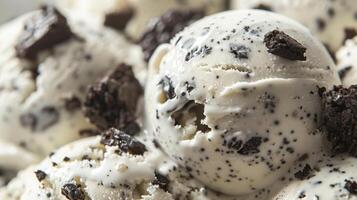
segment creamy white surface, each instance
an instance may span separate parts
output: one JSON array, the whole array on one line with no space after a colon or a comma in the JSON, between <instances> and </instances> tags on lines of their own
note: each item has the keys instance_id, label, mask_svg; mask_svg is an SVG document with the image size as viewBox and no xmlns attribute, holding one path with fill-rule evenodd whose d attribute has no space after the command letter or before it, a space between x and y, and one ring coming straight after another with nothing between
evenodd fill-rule
<instances>
[{"instance_id":1,"label":"creamy white surface","mask_svg":"<svg viewBox=\"0 0 357 200\"><path fill-rule=\"evenodd\" d=\"M28 151L43 157L55 149L79 138L79 131L93 127L84 116L81 110L71 112L64 108L64 99L74 96L80 99L83 103L87 86L111 71L119 64L123 62L134 65L134 70L139 80L144 83L146 74L144 62L141 58L140 48L127 42L123 36L113 31L105 29L99 32L80 24L71 24L72 31L81 37L85 42L76 39L72 39L58 45L52 50L41 53L38 66L16 57L15 48L17 38L24 27L24 21L37 12L33 12L8 23L0 28L0 38L4 38L0 46L0 120L0 141L16 146L21 151ZM21 126L21 115L33 113L37 118L38 129L33 130L29 127ZM59 117L56 123L48 127L45 126L53 119L51 115L43 114L41 110L46 107L53 107L58 111ZM36 79L33 78L29 69L37 67L39 73ZM30 164L25 160L18 165L24 166ZM6 151L0 145L0 150L4 155ZM0 161L0 168L3 167ZM13 156L9 153L8 157Z\"/></svg>"},{"instance_id":2,"label":"creamy white surface","mask_svg":"<svg viewBox=\"0 0 357 200\"><path fill-rule=\"evenodd\" d=\"M338 68L341 71L345 70L345 74L343 78L342 76L342 82L345 87L352 85L357 84L357 37L355 37L355 38L346 42L345 46L344 46L337 52Z\"/></svg>"},{"instance_id":3,"label":"creamy white surface","mask_svg":"<svg viewBox=\"0 0 357 200\"><path fill-rule=\"evenodd\" d=\"M306 28L296 22L282 16L267 12L247 10L227 12L207 17L193 24L177 35L170 44L163 45L156 52L150 62L149 83L146 90L146 110L152 126L152 132L168 154L178 163L191 169L191 174L209 187L227 194L243 194L252 192L272 184L290 168L301 155L317 152L322 140L321 134L315 131L319 124L320 108L320 98L317 92L317 86L324 86L329 88L334 84L340 84L333 62L324 48L310 33ZM306 47L306 61L293 61L268 53L263 40L266 33L276 29L283 31ZM181 109L189 101L203 105L205 118L200 122L208 125L211 130L205 133L197 130L197 126L193 123L196 119L195 115L186 114L185 125L175 125L173 113ZM230 148L228 143L234 138L243 143L254 137L260 137L262 142L257 153L247 155L243 155ZM171 79L176 97L165 100L159 82L166 76ZM233 44L243 46L248 49L248 58L236 58L229 46ZM185 60L190 51L195 55L190 61ZM189 91L187 85L192 86L193 90ZM205 48L208 53L204 55ZM273 102L273 107L268 106Z\"/></svg>"},{"instance_id":4,"label":"creamy white surface","mask_svg":"<svg viewBox=\"0 0 357 200\"><path fill-rule=\"evenodd\" d=\"M340 156L334 158L330 158L323 161L319 166L320 171L314 173L315 176L312 177L307 180L297 181L293 182L287 186L277 195L272 199L277 200L309 200L313 199L326 200L353 200L357 199L357 196L352 194L345 188L346 180L353 181L357 181L357 159L352 157Z\"/></svg>"},{"instance_id":5,"label":"creamy white surface","mask_svg":"<svg viewBox=\"0 0 357 200\"><path fill-rule=\"evenodd\" d=\"M357 28L357 19L356 15L357 11L357 4L355 0L280 0L231 0L233 9L242 9L253 8L260 4L266 5L272 8L273 11L290 17L300 22L306 26L334 51L336 51L343 45L343 41L345 36L344 32L345 28ZM319 28L319 21L323 20L324 26L323 30ZM332 12L334 14L328 14Z\"/></svg>"},{"instance_id":6,"label":"creamy white surface","mask_svg":"<svg viewBox=\"0 0 357 200\"><path fill-rule=\"evenodd\" d=\"M102 27L105 19L105 15L112 12L119 12L126 9L131 8L134 10L134 15L127 25L125 32L133 38L138 39L151 19L159 16L171 9L187 9L191 8L195 9L204 8L207 12L207 14L215 13L224 9L225 3L223 0L190 0L186 1L168 0L96 0L57 0L55 4L61 9L77 20L82 20L95 27Z\"/></svg>"}]
</instances>

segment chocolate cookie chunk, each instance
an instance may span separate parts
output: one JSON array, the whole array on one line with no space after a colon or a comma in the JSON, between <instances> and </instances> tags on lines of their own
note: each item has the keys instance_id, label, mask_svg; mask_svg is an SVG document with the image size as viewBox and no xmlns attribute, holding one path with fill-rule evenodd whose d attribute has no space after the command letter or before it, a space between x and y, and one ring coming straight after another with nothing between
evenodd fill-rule
<instances>
[{"instance_id":1,"label":"chocolate cookie chunk","mask_svg":"<svg viewBox=\"0 0 357 200\"><path fill-rule=\"evenodd\" d=\"M15 47L18 57L23 58L32 59L36 59L38 53L42 50L50 48L69 39L73 35L68 24L66 19L56 8L49 6L44 6L39 13L36 14L25 22L24 28L18 39L17 43Z\"/></svg>"},{"instance_id":2,"label":"chocolate cookie chunk","mask_svg":"<svg viewBox=\"0 0 357 200\"><path fill-rule=\"evenodd\" d=\"M334 153L348 153L353 156L357 157L357 85L354 85L348 88L344 88L341 86L335 86L331 91L325 91L325 89L320 89L320 93L322 97L322 129L326 134L328 139L332 145L332 149Z\"/></svg>"},{"instance_id":3,"label":"chocolate cookie chunk","mask_svg":"<svg viewBox=\"0 0 357 200\"><path fill-rule=\"evenodd\" d=\"M95 84L90 86L84 103L84 112L91 122L96 125L99 129L104 130L113 127L117 128L131 134L138 131L138 126L135 122L135 114L138 101L143 92L142 87L135 77L131 68L132 67L125 64L120 64L114 71Z\"/></svg>"},{"instance_id":4,"label":"chocolate cookie chunk","mask_svg":"<svg viewBox=\"0 0 357 200\"><path fill-rule=\"evenodd\" d=\"M74 184L66 184L62 187L61 191L62 195L63 195L69 200L84 200L85 198L84 192L82 191L81 187Z\"/></svg>"},{"instance_id":5,"label":"chocolate cookie chunk","mask_svg":"<svg viewBox=\"0 0 357 200\"><path fill-rule=\"evenodd\" d=\"M167 43L179 32L185 28L188 25L204 16L204 12L201 10L170 10L157 19L151 23L149 25L139 41L140 46L143 48L145 61L148 61L156 49L160 44Z\"/></svg>"},{"instance_id":6,"label":"chocolate cookie chunk","mask_svg":"<svg viewBox=\"0 0 357 200\"><path fill-rule=\"evenodd\" d=\"M124 10L116 12L113 12L106 14L104 24L105 26L113 28L120 31L124 30L127 24L134 15L134 10L130 8Z\"/></svg>"},{"instance_id":7,"label":"chocolate cookie chunk","mask_svg":"<svg viewBox=\"0 0 357 200\"><path fill-rule=\"evenodd\" d=\"M130 135L127 134L114 128L112 128L102 133L101 143L105 145L112 146L118 146L121 151L122 152L129 153L135 155L143 155L146 150L146 146L136 139Z\"/></svg>"},{"instance_id":8,"label":"chocolate cookie chunk","mask_svg":"<svg viewBox=\"0 0 357 200\"><path fill-rule=\"evenodd\" d=\"M272 31L267 33L264 37L264 42L267 48L268 48L268 52L278 56L281 57L291 60L296 60L305 61L306 59L305 55L306 49L305 47L293 38L281 31L275 30Z\"/></svg>"}]
</instances>

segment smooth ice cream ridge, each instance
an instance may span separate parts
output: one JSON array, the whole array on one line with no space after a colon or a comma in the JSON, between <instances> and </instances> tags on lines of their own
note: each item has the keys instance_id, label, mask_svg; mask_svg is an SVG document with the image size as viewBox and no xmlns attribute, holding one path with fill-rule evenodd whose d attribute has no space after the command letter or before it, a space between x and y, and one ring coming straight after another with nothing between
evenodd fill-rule
<instances>
[{"instance_id":1,"label":"smooth ice cream ridge","mask_svg":"<svg viewBox=\"0 0 357 200\"><path fill-rule=\"evenodd\" d=\"M254 192L273 183L281 176L303 155L318 152L322 141L322 135L317 129L320 123L321 101L317 87L329 87L340 82L334 65L325 48L301 25L291 20L276 14L260 11L247 10L226 12L207 17L191 25L172 39L170 44L161 45L149 62L149 83L146 89L146 109L152 132L166 153L177 162L184 167L196 178L211 188L224 193L237 195Z\"/></svg>"}]
</instances>

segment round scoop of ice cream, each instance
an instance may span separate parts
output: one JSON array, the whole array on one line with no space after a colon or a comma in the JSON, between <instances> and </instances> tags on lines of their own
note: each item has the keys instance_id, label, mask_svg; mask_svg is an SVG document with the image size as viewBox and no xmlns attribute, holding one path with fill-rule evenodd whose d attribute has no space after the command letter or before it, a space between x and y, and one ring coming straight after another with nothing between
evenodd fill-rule
<instances>
[{"instance_id":1,"label":"round scoop of ice cream","mask_svg":"<svg viewBox=\"0 0 357 200\"><path fill-rule=\"evenodd\" d=\"M143 32L146 26L152 18L160 16L165 12L172 9L178 9L182 10L193 9L204 9L208 14L218 12L224 10L226 6L226 2L222 0L202 0L188 1L166 0L108 0L104 2L99 0L58 0L55 4L65 12L77 19L83 20L97 27L104 25L112 27L116 29L125 31L128 35L135 39L139 38Z\"/></svg>"},{"instance_id":2,"label":"round scoop of ice cream","mask_svg":"<svg viewBox=\"0 0 357 200\"><path fill-rule=\"evenodd\" d=\"M338 68L340 77L343 84L346 87L357 84L357 37L347 41L345 45L338 51L336 55L338 62Z\"/></svg>"},{"instance_id":3,"label":"round scoop of ice cream","mask_svg":"<svg viewBox=\"0 0 357 200\"><path fill-rule=\"evenodd\" d=\"M315 130L320 124L321 101L317 87L329 87L340 82L332 60L321 43L311 35L307 29L298 23L285 17L269 12L254 10L225 12L207 17L191 25L175 36L171 43L160 46L154 54L149 64L149 81L146 91L146 112L152 131L166 153L181 165L187 168L192 175L209 187L221 192L234 195L248 193L266 187L287 171L301 155L313 153L320 145L322 135Z\"/></svg>"},{"instance_id":4,"label":"round scoop of ice cream","mask_svg":"<svg viewBox=\"0 0 357 200\"><path fill-rule=\"evenodd\" d=\"M74 143L69 144L50 155L51 156L38 165L29 168L18 175L7 187L0 190L0 199L5 200L43 200L47 199L66 200L80 200L91 199L95 200L118 199L169 200L213 200L217 199L230 200L239 200L238 198L225 196L209 191L197 182L183 169L179 167L156 148L150 148L154 145L146 145L133 137L115 129L110 129L104 133L102 137L97 137L80 140Z\"/></svg>"},{"instance_id":5,"label":"round scoop of ice cream","mask_svg":"<svg viewBox=\"0 0 357 200\"><path fill-rule=\"evenodd\" d=\"M312 199L335 200L353 200L357 199L357 159L352 157L341 156L341 157L332 158L322 162L318 171L312 170L311 174L306 179L292 182L286 187L273 199L276 200L296 200L300 199L305 200Z\"/></svg>"},{"instance_id":6,"label":"round scoop of ice cream","mask_svg":"<svg viewBox=\"0 0 357 200\"><path fill-rule=\"evenodd\" d=\"M129 64L135 47L128 43L124 37L110 30L95 31L81 24L72 24L62 15L54 9L47 7L42 10L28 14L5 25L0 30L0 37L4 39L0 46L0 141L17 146L21 150L29 151L41 157L49 154L52 150L81 137L81 133L85 134L92 133L94 126L89 123L81 110L88 86L109 72L115 69L120 63L125 62ZM139 76L141 64L133 71L137 70ZM2 150L3 146L0 146L1 152L7 152ZM138 56L135 61L140 60ZM19 160L20 163L26 160Z\"/></svg>"},{"instance_id":7,"label":"round scoop of ice cream","mask_svg":"<svg viewBox=\"0 0 357 200\"><path fill-rule=\"evenodd\" d=\"M357 11L357 5L355 0L301 0L298 1L292 0L232 0L232 4L233 8L238 8L242 9L253 8L263 9L273 11L290 17L300 22L306 26L315 34L333 51L337 51L339 47L341 47L346 39L350 39L357 34L357 19L356 15Z\"/></svg>"}]
</instances>

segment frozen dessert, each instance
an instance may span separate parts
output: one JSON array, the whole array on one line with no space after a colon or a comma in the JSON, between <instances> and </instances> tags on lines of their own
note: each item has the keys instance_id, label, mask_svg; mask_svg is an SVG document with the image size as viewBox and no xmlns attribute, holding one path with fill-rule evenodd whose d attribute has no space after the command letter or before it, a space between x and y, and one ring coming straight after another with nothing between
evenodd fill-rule
<instances>
[{"instance_id":1,"label":"frozen dessert","mask_svg":"<svg viewBox=\"0 0 357 200\"><path fill-rule=\"evenodd\" d=\"M339 47L341 47L346 39L350 39L357 34L357 5L355 0L298 0L300 1L292 0L232 0L232 7L241 9L254 8L269 10L288 16L300 22L306 26L315 34L333 51L337 51Z\"/></svg>"},{"instance_id":2,"label":"frozen dessert","mask_svg":"<svg viewBox=\"0 0 357 200\"><path fill-rule=\"evenodd\" d=\"M0 38L3 38L0 48L0 143L7 144L0 146L0 168L4 167L14 169L23 168L34 161L32 154L42 157L49 154L54 149L83 136L95 134L95 126L90 123L82 111L86 94L87 86L117 68L122 66L125 61L127 68L134 71L140 81L144 84L145 78L145 65L141 57L140 47L131 44L121 35L113 31L105 29L98 31L92 29L82 24L72 23L53 7L45 7L41 10L30 13L5 25L0 28ZM12 164L12 159L17 159L17 167L7 165ZM11 150L6 146L12 146ZM5 157L10 159L1 160Z\"/></svg>"},{"instance_id":3,"label":"frozen dessert","mask_svg":"<svg viewBox=\"0 0 357 200\"><path fill-rule=\"evenodd\" d=\"M269 12L254 10L225 12L207 17L187 27L173 38L170 44L165 44L159 47L149 62L149 75L145 98L147 119L150 126L149 132L153 134L167 154L178 163L183 166L196 178L207 186L217 191L232 195L239 195L253 192L271 185L288 171L301 156L318 152L322 142L322 134L316 129L320 126L321 103L318 87L330 88L340 83L334 63L321 43L311 35L308 29L298 23L283 16Z\"/></svg>"},{"instance_id":4,"label":"frozen dessert","mask_svg":"<svg viewBox=\"0 0 357 200\"><path fill-rule=\"evenodd\" d=\"M104 2L99 0L56 0L56 5L62 10L67 13L75 19L85 21L96 27L109 26L119 30L125 31L128 35L134 39L138 39L140 37L149 21L153 18L161 15L165 12L172 9L186 10L189 9L202 9L208 14L221 11L225 9L227 4L227 0L200 0L188 1L166 0L108 0Z\"/></svg>"},{"instance_id":5,"label":"frozen dessert","mask_svg":"<svg viewBox=\"0 0 357 200\"><path fill-rule=\"evenodd\" d=\"M213 200L217 199L228 200L240 200L239 198L230 197L215 193L204 188L197 182L183 169L179 167L152 145L146 145L142 142L123 132L116 129L110 129L104 132L102 136L85 139L69 144L53 153L44 161L38 165L33 166L22 172L5 188L0 190L0 199L5 200L42 200L46 199L67 200L78 200L91 199L95 200L106 199L132 199L155 200L188 200L192 199L199 200Z\"/></svg>"},{"instance_id":6,"label":"frozen dessert","mask_svg":"<svg viewBox=\"0 0 357 200\"><path fill-rule=\"evenodd\" d=\"M146 28L139 40L139 43L142 48L144 55L144 59L148 62L155 50L160 44L169 43L172 38L179 32L181 31L187 26L204 16L204 12L201 10L170 10L166 12L161 16L154 19Z\"/></svg>"},{"instance_id":7,"label":"frozen dessert","mask_svg":"<svg viewBox=\"0 0 357 200\"><path fill-rule=\"evenodd\" d=\"M336 56L338 61L338 65L339 73L341 79L344 86L350 86L356 84L357 84L357 37L347 41L345 45L337 52Z\"/></svg>"},{"instance_id":8,"label":"frozen dessert","mask_svg":"<svg viewBox=\"0 0 357 200\"><path fill-rule=\"evenodd\" d=\"M327 200L357 200L357 159L352 157L341 156L334 158L330 158L321 162L318 169L313 169L305 170L305 176L303 180L298 180L294 181L287 186L272 199L277 200L310 200L314 199Z\"/></svg>"}]
</instances>

